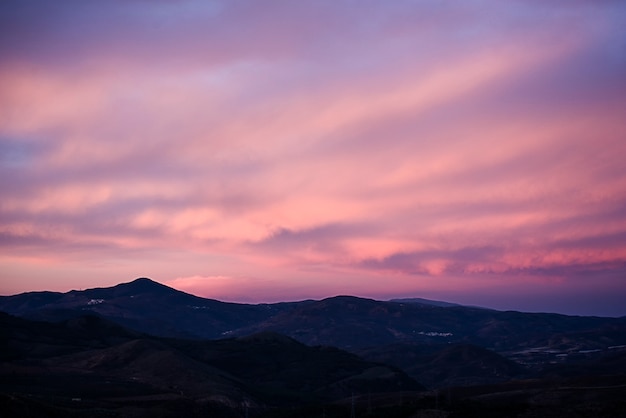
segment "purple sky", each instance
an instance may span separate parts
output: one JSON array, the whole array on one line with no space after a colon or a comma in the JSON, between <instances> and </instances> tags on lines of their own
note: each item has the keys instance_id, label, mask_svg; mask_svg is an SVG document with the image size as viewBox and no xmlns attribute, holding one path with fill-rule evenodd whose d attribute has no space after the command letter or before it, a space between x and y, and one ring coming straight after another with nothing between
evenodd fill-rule
<instances>
[{"instance_id":1,"label":"purple sky","mask_svg":"<svg viewBox=\"0 0 626 418\"><path fill-rule=\"evenodd\" d=\"M0 294L107 286L145 276L193 294L230 301L267 302L350 294L381 299L416 296L504 309L626 316L626 14L626 2L558 0L372 1L84 1L4 0L0 10Z\"/></svg>"}]
</instances>

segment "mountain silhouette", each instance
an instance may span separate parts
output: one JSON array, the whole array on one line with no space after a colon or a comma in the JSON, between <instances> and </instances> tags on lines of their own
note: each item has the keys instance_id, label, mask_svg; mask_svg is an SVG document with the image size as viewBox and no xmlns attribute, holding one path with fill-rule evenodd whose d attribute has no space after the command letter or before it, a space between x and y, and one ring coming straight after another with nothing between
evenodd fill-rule
<instances>
[{"instance_id":1,"label":"mountain silhouette","mask_svg":"<svg viewBox=\"0 0 626 418\"><path fill-rule=\"evenodd\" d=\"M0 297L0 320L0 407L4 416L204 416L224 417L347 416L356 408L362 416L532 416L619 416L626 408L626 318L603 318L500 311L422 300L380 301L350 296L272 304L240 304L200 298L144 278L115 286L66 292L32 292Z\"/></svg>"},{"instance_id":2,"label":"mountain silhouette","mask_svg":"<svg viewBox=\"0 0 626 418\"><path fill-rule=\"evenodd\" d=\"M563 352L595 349L626 344L626 318L587 317L494 310L454 305L450 306L420 302L413 299L408 302L380 301L349 296L338 296L319 300L266 304L248 304L228 303L196 296L170 288L146 278L139 279L111 287L61 293L49 292L35 292L0 297L0 311L35 320L60 321L90 313L104 318L130 329L162 337L212 339L247 335L264 331L272 331L289 336L308 345L326 345L355 350L376 346L407 342L437 344L458 343L472 344L502 352L527 350L537 347L545 347Z\"/></svg>"}]
</instances>

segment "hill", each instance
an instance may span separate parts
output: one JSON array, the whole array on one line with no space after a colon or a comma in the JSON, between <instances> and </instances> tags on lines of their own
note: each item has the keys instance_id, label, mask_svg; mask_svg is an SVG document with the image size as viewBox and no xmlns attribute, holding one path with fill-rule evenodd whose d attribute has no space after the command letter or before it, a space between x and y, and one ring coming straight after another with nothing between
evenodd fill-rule
<instances>
[{"instance_id":1,"label":"hill","mask_svg":"<svg viewBox=\"0 0 626 418\"><path fill-rule=\"evenodd\" d=\"M338 296L317 301L311 300L297 302L253 305L223 302L199 297L175 290L145 278L107 288L98 288L64 293L36 292L0 297L0 311L35 320L60 321L91 313L133 330L163 337L210 339L247 335L255 332L272 331L289 336L308 345L329 345L351 350L403 342L432 343L461 343L472 344L504 353L515 353L540 347L565 353L626 344L626 318L579 317L554 314L508 312L461 306L436 306L441 304L423 303L413 299L409 302L388 302L347 296Z\"/></svg>"},{"instance_id":2,"label":"hill","mask_svg":"<svg viewBox=\"0 0 626 418\"><path fill-rule=\"evenodd\" d=\"M434 344L399 343L386 346L375 347L358 351L359 355L369 360L387 363L398 367L417 380L430 388L437 388L493 384L506 382L529 374L527 370L519 364L492 351L472 344Z\"/></svg>"},{"instance_id":3,"label":"hill","mask_svg":"<svg viewBox=\"0 0 626 418\"><path fill-rule=\"evenodd\" d=\"M0 392L9 395L14 402L5 401L9 407L19 410L20 403L41 405L43 409L62 415L64 408L71 410L84 408L91 412L98 409L121 413L127 405L157 405L161 408L178 408L178 403L207 412L221 410L233 412L242 406L258 409L327 403L357 394L403 391L421 391L425 389L398 368L366 360L339 349L327 347L310 347L284 336L267 332L246 337L207 341L168 339L138 334L96 317L86 316L55 324L26 320L1 313Z\"/></svg>"}]
</instances>

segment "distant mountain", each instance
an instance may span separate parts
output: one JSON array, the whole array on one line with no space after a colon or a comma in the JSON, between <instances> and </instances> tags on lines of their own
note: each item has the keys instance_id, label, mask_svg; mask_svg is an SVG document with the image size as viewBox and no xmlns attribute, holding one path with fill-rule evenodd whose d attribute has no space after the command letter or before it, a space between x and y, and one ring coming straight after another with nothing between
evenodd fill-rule
<instances>
[{"instance_id":1,"label":"distant mountain","mask_svg":"<svg viewBox=\"0 0 626 418\"><path fill-rule=\"evenodd\" d=\"M464 306L459 304L442 301L438 301L420 298L397 298L395 299L391 299L390 302L403 303L413 303L429 305L443 307L451 307Z\"/></svg>"},{"instance_id":2,"label":"distant mountain","mask_svg":"<svg viewBox=\"0 0 626 418\"><path fill-rule=\"evenodd\" d=\"M255 305L228 303L199 297L176 290L146 278L140 278L133 281L106 288L97 288L78 291L74 290L66 293L44 292L32 292L11 296L0 296L0 311L36 320L59 321L91 313L107 318L126 327L154 335L187 338L220 338L233 329L250 325L273 315L289 307L289 304Z\"/></svg>"},{"instance_id":3,"label":"distant mountain","mask_svg":"<svg viewBox=\"0 0 626 418\"><path fill-rule=\"evenodd\" d=\"M243 334L267 330L285 334L311 345L331 345L351 350L403 342L431 343L468 343L503 352L522 350L538 347L547 347L563 351L596 348L596 341L603 341L604 346L626 344L626 323L625 319L589 317L577 317L554 314L536 314L509 311L505 312L460 306L442 307L425 304L388 302L345 296L339 296L318 301L308 301L294 305L252 325L235 331ZM594 341L584 336L588 333L604 338ZM559 335L564 336L558 341L554 337Z\"/></svg>"},{"instance_id":4,"label":"distant mountain","mask_svg":"<svg viewBox=\"0 0 626 418\"><path fill-rule=\"evenodd\" d=\"M94 314L135 331L163 337L210 339L242 336L267 331L283 334L309 345L333 346L354 351L366 348L401 343L447 344L451 343L474 344L529 363L542 358L537 350L565 354L626 344L626 318L585 317L492 310L462 306L441 306L413 301L386 302L348 296L338 296L317 301L311 300L299 302L251 305L247 304L227 303L199 297L175 290L146 278L115 286L63 293L36 292L0 297L0 310L26 318L58 322L87 314ZM535 359L524 359L528 352Z\"/></svg>"}]
</instances>

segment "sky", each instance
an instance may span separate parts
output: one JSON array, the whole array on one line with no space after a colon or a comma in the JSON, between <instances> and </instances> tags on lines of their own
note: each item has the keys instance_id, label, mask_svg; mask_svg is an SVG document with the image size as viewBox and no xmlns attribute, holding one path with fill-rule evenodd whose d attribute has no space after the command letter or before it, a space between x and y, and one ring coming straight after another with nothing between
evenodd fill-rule
<instances>
[{"instance_id":1,"label":"sky","mask_svg":"<svg viewBox=\"0 0 626 418\"><path fill-rule=\"evenodd\" d=\"M626 2L605 0L449 0L352 1L140 0L3 0L0 9L0 294L106 287L142 276L203 297L251 303L322 298L342 294L374 298L421 297L502 309L610 316L626 315L626 15Z\"/></svg>"}]
</instances>

